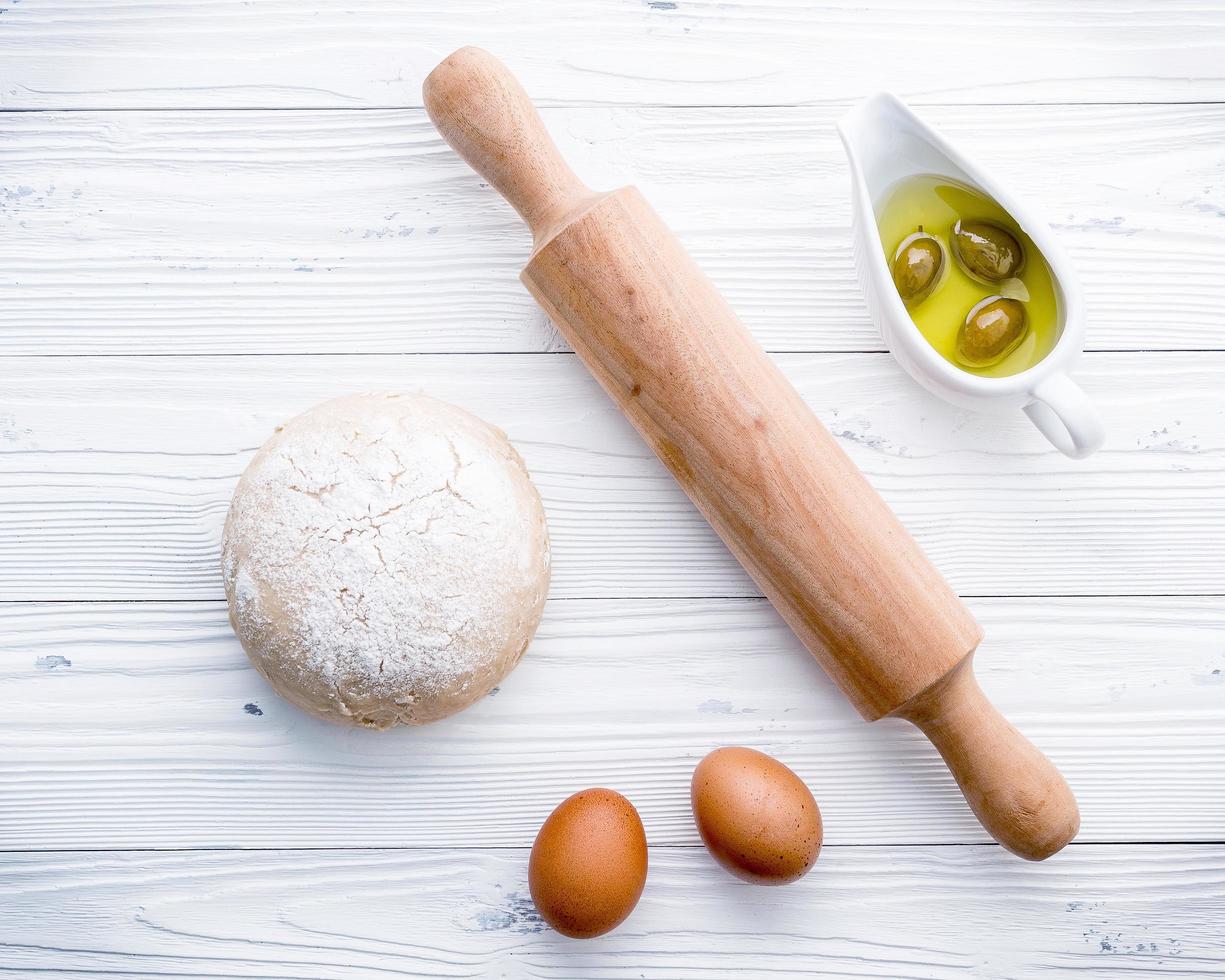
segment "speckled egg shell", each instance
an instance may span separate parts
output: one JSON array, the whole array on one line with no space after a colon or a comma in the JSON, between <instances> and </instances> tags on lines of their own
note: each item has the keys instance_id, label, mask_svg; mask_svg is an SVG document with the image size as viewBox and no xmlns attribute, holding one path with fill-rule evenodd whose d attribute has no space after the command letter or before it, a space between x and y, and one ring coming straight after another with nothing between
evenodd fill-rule
<instances>
[{"instance_id":1,"label":"speckled egg shell","mask_svg":"<svg viewBox=\"0 0 1225 980\"><path fill-rule=\"evenodd\" d=\"M541 917L558 932L573 938L590 938L609 932L629 916L641 896L647 873L647 845L642 822L635 808L625 797L608 789L594 788L574 794L559 805L542 825L531 851L529 863L529 889Z\"/></svg>"},{"instance_id":2,"label":"speckled egg shell","mask_svg":"<svg viewBox=\"0 0 1225 980\"><path fill-rule=\"evenodd\" d=\"M822 843L822 823L819 809L808 787L794 772L774 758L746 747L725 747L709 753L696 768L691 783L692 808L699 832L708 850L723 867L741 879L758 884L785 884L801 878L815 863Z\"/></svg>"}]
</instances>

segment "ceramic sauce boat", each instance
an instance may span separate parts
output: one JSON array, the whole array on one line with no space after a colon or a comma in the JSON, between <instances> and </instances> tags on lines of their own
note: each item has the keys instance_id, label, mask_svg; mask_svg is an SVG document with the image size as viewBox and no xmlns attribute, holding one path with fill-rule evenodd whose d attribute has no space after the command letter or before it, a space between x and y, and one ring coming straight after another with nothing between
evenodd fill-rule
<instances>
[{"instance_id":1,"label":"ceramic sauce boat","mask_svg":"<svg viewBox=\"0 0 1225 980\"><path fill-rule=\"evenodd\" d=\"M856 267L870 313L892 354L913 378L936 395L958 406L988 412L1022 411L1055 447L1072 458L1086 457L1101 446L1105 432L1095 407L1067 373L1082 351L1085 320L1082 292L1070 265L1049 227L923 122L895 96L883 92L866 99L837 124L850 164L853 194L853 235ZM918 174L946 177L967 185L999 204L1025 232L1049 264L1057 305L1056 342L1040 362L1017 374L990 378L962 370L939 354L916 327L894 285L879 234L875 207L898 181Z\"/></svg>"}]
</instances>

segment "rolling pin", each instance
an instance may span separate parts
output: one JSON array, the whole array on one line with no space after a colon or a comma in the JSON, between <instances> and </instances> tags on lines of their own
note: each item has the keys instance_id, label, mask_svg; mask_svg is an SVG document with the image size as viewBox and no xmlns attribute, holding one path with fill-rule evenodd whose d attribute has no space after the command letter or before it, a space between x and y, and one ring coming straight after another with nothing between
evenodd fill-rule
<instances>
[{"instance_id":1,"label":"rolling pin","mask_svg":"<svg viewBox=\"0 0 1225 980\"><path fill-rule=\"evenodd\" d=\"M1061 849L1080 828L1077 804L1059 771L993 707L975 681L970 661L982 638L982 629L910 536L635 187L593 193L566 166L522 87L500 62L483 50L466 46L445 59L424 81L424 102L431 118L448 143L513 205L532 230L535 247L520 279L808 649L865 718L900 717L918 726L938 749L982 825L1004 847L1025 859L1042 860Z\"/></svg>"}]
</instances>

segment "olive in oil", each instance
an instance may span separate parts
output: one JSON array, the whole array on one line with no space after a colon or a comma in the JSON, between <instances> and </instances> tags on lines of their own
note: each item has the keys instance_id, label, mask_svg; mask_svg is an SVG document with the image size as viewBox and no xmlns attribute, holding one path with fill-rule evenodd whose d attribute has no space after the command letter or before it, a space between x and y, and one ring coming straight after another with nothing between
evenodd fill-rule
<instances>
[{"instance_id":1,"label":"olive in oil","mask_svg":"<svg viewBox=\"0 0 1225 980\"><path fill-rule=\"evenodd\" d=\"M936 238L947 256L939 283L916 302L913 298L907 303L908 312L919 331L939 354L963 371L982 376L1002 377L1022 372L1043 360L1057 341L1058 311L1055 290L1049 267L1034 244L999 205L970 187L943 177L922 174L897 182L882 195L875 210L886 261L892 269L900 245L916 233ZM998 361L985 365L971 363L959 354L959 335L972 310L998 294L1023 303L1025 332L1019 343ZM970 276L954 248L954 228L960 221L963 228L999 228L1016 241L1024 255L1016 276L997 283Z\"/></svg>"}]
</instances>

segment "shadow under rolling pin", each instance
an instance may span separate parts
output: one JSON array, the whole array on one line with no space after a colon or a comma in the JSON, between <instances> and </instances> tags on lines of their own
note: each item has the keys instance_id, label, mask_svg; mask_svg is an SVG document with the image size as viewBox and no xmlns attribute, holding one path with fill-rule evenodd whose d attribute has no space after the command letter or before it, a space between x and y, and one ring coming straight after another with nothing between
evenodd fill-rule
<instances>
[{"instance_id":1,"label":"shadow under rolling pin","mask_svg":"<svg viewBox=\"0 0 1225 980\"><path fill-rule=\"evenodd\" d=\"M917 725L937 747L984 828L1009 851L1035 861L1051 856L1075 836L1080 824L1076 801L1058 770L989 703L975 681L970 664L983 632L966 607L636 189L593 193L566 166L522 87L497 59L470 46L450 55L425 79L424 101L431 118L450 145L515 207L533 231L535 248L521 278L585 363L807 647L865 718L902 717Z\"/></svg>"}]
</instances>

